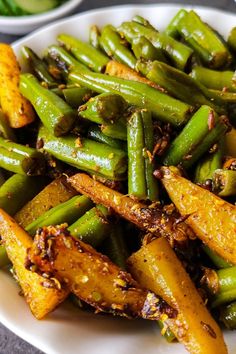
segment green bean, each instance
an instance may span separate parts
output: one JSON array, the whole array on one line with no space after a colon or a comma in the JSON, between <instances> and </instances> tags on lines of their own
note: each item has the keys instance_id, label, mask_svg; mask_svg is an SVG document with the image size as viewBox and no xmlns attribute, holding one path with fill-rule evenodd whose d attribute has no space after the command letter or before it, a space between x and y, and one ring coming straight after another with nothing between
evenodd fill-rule
<instances>
[{"instance_id":1,"label":"green bean","mask_svg":"<svg viewBox=\"0 0 236 354\"><path fill-rule=\"evenodd\" d=\"M101 130L103 134L111 138L126 141L127 139L127 132L126 121L123 119L121 119L116 122L112 124L110 123L108 123L101 125Z\"/></svg>"},{"instance_id":2,"label":"green bean","mask_svg":"<svg viewBox=\"0 0 236 354\"><path fill-rule=\"evenodd\" d=\"M98 142L106 144L112 147L120 149L124 149L124 145L120 140L112 138L102 133L101 129L96 125L92 125L88 130L88 138L89 138Z\"/></svg>"},{"instance_id":3,"label":"green bean","mask_svg":"<svg viewBox=\"0 0 236 354\"><path fill-rule=\"evenodd\" d=\"M230 330L236 329L236 302L233 302L227 306L221 308L220 313L220 319L228 329L232 329Z\"/></svg>"},{"instance_id":4,"label":"green bean","mask_svg":"<svg viewBox=\"0 0 236 354\"><path fill-rule=\"evenodd\" d=\"M90 244L94 247L96 247L102 243L105 238L109 236L109 228L110 226L108 222L107 218L109 214L108 209L101 205L97 205L97 206L88 211L74 223L68 229L73 236L78 238L85 242Z\"/></svg>"},{"instance_id":5,"label":"green bean","mask_svg":"<svg viewBox=\"0 0 236 354\"><path fill-rule=\"evenodd\" d=\"M64 45L66 49L70 51L75 57L77 59L83 63L85 65L91 69L96 72L101 72L105 71L106 64L108 63L109 59L109 58L92 46L90 44L83 42L77 38L74 37L66 34L60 34L57 38L59 42L60 43Z\"/></svg>"},{"instance_id":6,"label":"green bean","mask_svg":"<svg viewBox=\"0 0 236 354\"><path fill-rule=\"evenodd\" d=\"M0 269L6 266L10 263L10 260L9 260L4 246L0 244Z\"/></svg>"},{"instance_id":7,"label":"green bean","mask_svg":"<svg viewBox=\"0 0 236 354\"><path fill-rule=\"evenodd\" d=\"M99 45L100 38L100 34L101 36L99 28L95 25L93 25L90 27L89 34L89 41L90 45L91 45L95 48L99 50L100 48L100 43Z\"/></svg>"},{"instance_id":8,"label":"green bean","mask_svg":"<svg viewBox=\"0 0 236 354\"><path fill-rule=\"evenodd\" d=\"M135 15L132 20L132 21L140 24L144 26L153 30L156 30L155 27L152 26L150 22L146 19L139 15Z\"/></svg>"},{"instance_id":9,"label":"green bean","mask_svg":"<svg viewBox=\"0 0 236 354\"><path fill-rule=\"evenodd\" d=\"M229 92L222 90L222 91L210 89L209 91L211 95L212 95L216 98L218 97L222 102L223 105L234 104L236 104L236 92Z\"/></svg>"},{"instance_id":10,"label":"green bean","mask_svg":"<svg viewBox=\"0 0 236 354\"><path fill-rule=\"evenodd\" d=\"M49 133L43 125L39 131L39 138L43 141L45 150L60 160L80 169L93 173L97 173L109 179L123 179L127 170L126 153L120 149L116 149L107 145L96 142L86 138L77 138L73 136L66 136L57 138Z\"/></svg>"},{"instance_id":11,"label":"green bean","mask_svg":"<svg viewBox=\"0 0 236 354\"><path fill-rule=\"evenodd\" d=\"M184 9L182 9L177 12L177 13L173 18L166 28L165 31L166 34L171 37L175 39L179 39L180 35L178 30L178 26L180 19L186 15L187 13L188 12Z\"/></svg>"},{"instance_id":12,"label":"green bean","mask_svg":"<svg viewBox=\"0 0 236 354\"><path fill-rule=\"evenodd\" d=\"M158 196L157 183L153 175L154 168L153 163L149 161L148 151L150 155L153 149L153 132L152 119L150 113L144 109L139 111L135 111L128 120L127 131L128 159L128 188L129 194L140 199L144 199L157 200Z\"/></svg>"},{"instance_id":13,"label":"green bean","mask_svg":"<svg viewBox=\"0 0 236 354\"><path fill-rule=\"evenodd\" d=\"M127 130L127 136L128 158L128 189L129 195L137 198L142 200L147 198L146 182L145 175L145 161L143 151L144 147L144 137L142 117L142 112L134 112L131 116L128 121Z\"/></svg>"},{"instance_id":14,"label":"green bean","mask_svg":"<svg viewBox=\"0 0 236 354\"><path fill-rule=\"evenodd\" d=\"M206 68L199 66L195 66L192 70L190 74L194 79L200 82L205 86L210 89L217 90L221 90L226 89L230 91L236 92L236 84L235 75L233 71L219 71Z\"/></svg>"},{"instance_id":15,"label":"green bean","mask_svg":"<svg viewBox=\"0 0 236 354\"><path fill-rule=\"evenodd\" d=\"M43 173L45 169L45 160L43 154L36 150L36 149L21 145L10 141L0 137L0 167L12 172L31 176L39 175Z\"/></svg>"},{"instance_id":16,"label":"green bean","mask_svg":"<svg viewBox=\"0 0 236 354\"><path fill-rule=\"evenodd\" d=\"M197 165L196 168L194 176L194 182L197 183L203 184L208 180L212 180L215 170L222 168L223 162L223 142L219 142L216 151L212 153L209 153L205 158L200 160Z\"/></svg>"},{"instance_id":17,"label":"green bean","mask_svg":"<svg viewBox=\"0 0 236 354\"><path fill-rule=\"evenodd\" d=\"M111 93L103 93L92 98L87 102L83 105L79 107L79 115L83 118L99 124L113 123L123 116L128 106L126 102L122 96L117 94Z\"/></svg>"},{"instance_id":18,"label":"green bean","mask_svg":"<svg viewBox=\"0 0 236 354\"><path fill-rule=\"evenodd\" d=\"M88 101L93 95L92 91L86 88L82 87L75 87L71 88L68 88L62 89L62 97L63 95L66 101L71 107L76 109L81 105Z\"/></svg>"},{"instance_id":19,"label":"green bean","mask_svg":"<svg viewBox=\"0 0 236 354\"><path fill-rule=\"evenodd\" d=\"M191 10L179 19L177 26L178 31L185 40L196 52L205 64L212 68L219 68L225 65L229 65L232 60L232 56L223 42L219 37L208 25L204 23L198 15L192 10Z\"/></svg>"},{"instance_id":20,"label":"green bean","mask_svg":"<svg viewBox=\"0 0 236 354\"><path fill-rule=\"evenodd\" d=\"M122 225L119 223L115 225L114 224L109 235L105 240L103 250L104 248L104 252L111 260L111 261L121 268L125 270L126 268L126 261L129 255L128 249L126 243L125 244L124 231Z\"/></svg>"},{"instance_id":21,"label":"green bean","mask_svg":"<svg viewBox=\"0 0 236 354\"><path fill-rule=\"evenodd\" d=\"M230 170L217 169L214 173L213 175L213 179L214 191L216 193L221 197L235 196L236 194L236 171Z\"/></svg>"},{"instance_id":22,"label":"green bean","mask_svg":"<svg viewBox=\"0 0 236 354\"><path fill-rule=\"evenodd\" d=\"M80 71L89 71L89 69L75 58L68 53L65 49L59 46L55 45L52 45L47 48L46 55L53 59L61 69L69 71L73 69L76 69Z\"/></svg>"},{"instance_id":23,"label":"green bean","mask_svg":"<svg viewBox=\"0 0 236 354\"><path fill-rule=\"evenodd\" d=\"M131 44L134 39L143 36L147 38L157 49L161 49L168 59L172 62L174 66L182 70L184 70L188 64L191 58L193 53L192 49L170 37L164 33L160 33L157 31L147 27L135 22L123 22L118 29L121 35L125 37L127 41Z\"/></svg>"},{"instance_id":24,"label":"green bean","mask_svg":"<svg viewBox=\"0 0 236 354\"><path fill-rule=\"evenodd\" d=\"M155 47L146 37L142 36L135 38L132 41L132 49L137 59L155 60L159 60L166 63L166 59L163 53L163 51L158 48Z\"/></svg>"},{"instance_id":25,"label":"green bean","mask_svg":"<svg viewBox=\"0 0 236 354\"><path fill-rule=\"evenodd\" d=\"M133 69L135 69L136 61L136 59L133 54L123 42L124 42L120 36L116 31L114 27L110 25L107 25L103 27L101 34L100 41L100 45L107 55L111 57L124 64L125 64Z\"/></svg>"},{"instance_id":26,"label":"green bean","mask_svg":"<svg viewBox=\"0 0 236 354\"><path fill-rule=\"evenodd\" d=\"M95 91L100 93L107 92L111 92L119 94L130 104L139 106L147 109L152 112L154 117L177 126L184 124L189 118L190 110L190 106L167 95L146 84L122 79L102 74L88 73L80 73L76 71L70 73L69 77L73 82L78 83Z\"/></svg>"},{"instance_id":27,"label":"green bean","mask_svg":"<svg viewBox=\"0 0 236 354\"><path fill-rule=\"evenodd\" d=\"M215 295L214 296L211 303L211 307L214 308L219 306L236 300L236 266L235 266L227 268L218 270L216 272L219 284L219 288Z\"/></svg>"},{"instance_id":28,"label":"green bean","mask_svg":"<svg viewBox=\"0 0 236 354\"><path fill-rule=\"evenodd\" d=\"M225 123L224 119L221 118L208 106L203 105L193 116L178 136L174 140L171 144L164 157L163 163L168 166L181 164L183 167L188 168L204 154L218 139L221 136L226 132L228 128Z\"/></svg>"},{"instance_id":29,"label":"green bean","mask_svg":"<svg viewBox=\"0 0 236 354\"><path fill-rule=\"evenodd\" d=\"M208 246L204 245L202 247L204 251L211 260L216 267L220 269L223 268L227 268L231 266L232 266L232 264L228 262L221 257L210 249Z\"/></svg>"},{"instance_id":30,"label":"green bean","mask_svg":"<svg viewBox=\"0 0 236 354\"><path fill-rule=\"evenodd\" d=\"M6 139L13 141L17 141L16 140L15 134L13 130L9 125L7 121L7 119L1 109L0 110L0 136L1 136Z\"/></svg>"},{"instance_id":31,"label":"green bean","mask_svg":"<svg viewBox=\"0 0 236 354\"><path fill-rule=\"evenodd\" d=\"M67 223L69 225L73 223L86 212L86 211L92 207L92 202L88 197L84 196L74 196L69 200L50 209L43 214L38 218L28 225L27 225L25 229L31 236L35 235L37 229L44 226L59 225L63 223Z\"/></svg>"},{"instance_id":32,"label":"green bean","mask_svg":"<svg viewBox=\"0 0 236 354\"><path fill-rule=\"evenodd\" d=\"M58 86L58 84L48 71L47 65L46 65L44 61L40 59L34 51L30 48L26 46L23 46L21 50L23 57L27 62L33 72L39 80L44 82L50 86L51 87Z\"/></svg>"},{"instance_id":33,"label":"green bean","mask_svg":"<svg viewBox=\"0 0 236 354\"><path fill-rule=\"evenodd\" d=\"M70 131L75 120L75 115L74 111L66 102L51 91L41 86L40 84L34 76L30 74L21 74L20 81L20 90L23 95L29 100L34 107L40 119L50 132L56 136L62 135Z\"/></svg>"},{"instance_id":34,"label":"green bean","mask_svg":"<svg viewBox=\"0 0 236 354\"><path fill-rule=\"evenodd\" d=\"M19 174L15 174L9 178L0 188L0 208L4 209L6 212L12 216L18 211L30 200L42 189L46 182L45 178L39 177L31 177Z\"/></svg>"},{"instance_id":35,"label":"green bean","mask_svg":"<svg viewBox=\"0 0 236 354\"><path fill-rule=\"evenodd\" d=\"M168 93L177 98L189 104L194 105L207 105L217 110L221 111L223 109L217 107L211 96L210 100L207 96L211 94L205 88L195 80L185 73L167 64L163 63L159 61L147 62L139 61L137 64L137 69L143 73L148 79L158 84L162 87L167 90Z\"/></svg>"},{"instance_id":36,"label":"green bean","mask_svg":"<svg viewBox=\"0 0 236 354\"><path fill-rule=\"evenodd\" d=\"M235 53L236 51L236 27L233 27L228 37L227 42L228 45L231 50Z\"/></svg>"}]
</instances>

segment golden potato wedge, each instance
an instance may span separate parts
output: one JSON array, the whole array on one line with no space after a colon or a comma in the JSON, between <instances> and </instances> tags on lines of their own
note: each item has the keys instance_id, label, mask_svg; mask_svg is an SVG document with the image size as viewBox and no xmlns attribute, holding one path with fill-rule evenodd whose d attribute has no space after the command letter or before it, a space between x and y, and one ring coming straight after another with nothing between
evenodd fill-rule
<instances>
[{"instance_id":1,"label":"golden potato wedge","mask_svg":"<svg viewBox=\"0 0 236 354\"><path fill-rule=\"evenodd\" d=\"M34 273L26 269L25 265L27 254L27 250L31 247L33 242L31 237L16 223L14 219L9 216L4 210L0 209L0 235L7 252L9 258L12 262L17 279L21 287L27 302L28 303L33 314L37 319L41 319L56 308L68 295L69 291L60 288L57 283L42 276L36 273Z\"/></svg>"}]
</instances>

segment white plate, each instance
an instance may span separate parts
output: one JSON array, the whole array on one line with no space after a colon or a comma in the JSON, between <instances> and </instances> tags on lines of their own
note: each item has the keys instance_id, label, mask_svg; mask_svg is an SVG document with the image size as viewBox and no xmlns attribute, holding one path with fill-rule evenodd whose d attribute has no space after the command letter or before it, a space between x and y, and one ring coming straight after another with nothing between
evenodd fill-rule
<instances>
[{"instance_id":1,"label":"white plate","mask_svg":"<svg viewBox=\"0 0 236 354\"><path fill-rule=\"evenodd\" d=\"M34 319L25 303L24 299L18 295L18 289L15 283L7 273L0 271L0 321L19 336L49 354L111 354L128 354L132 353L139 354L185 354L186 352L181 344L167 344L160 335L156 324L143 321L129 321L124 319L105 316L97 316L79 311L69 304L65 304L58 309L45 320L39 321ZM20 46L25 45L30 46L39 53L48 45L54 43L56 35L62 32L66 32L86 40L88 36L88 29L91 24L103 25L109 22L118 25L122 21L129 19L136 14L140 14L148 19L161 30L162 30L180 7L173 5L154 5L149 6L125 6L104 9L89 12L60 21L36 32L15 43L14 48L20 58ZM216 10L203 8L195 8L202 18L226 36L232 27L236 25L236 16ZM236 354L236 334L232 332L226 332L225 337L230 354Z\"/></svg>"},{"instance_id":2,"label":"white plate","mask_svg":"<svg viewBox=\"0 0 236 354\"><path fill-rule=\"evenodd\" d=\"M21 16L0 16L0 32L12 34L25 34L30 32L46 24L56 20L72 12L83 0L67 0L66 2L52 10L46 12L33 15Z\"/></svg>"}]
</instances>

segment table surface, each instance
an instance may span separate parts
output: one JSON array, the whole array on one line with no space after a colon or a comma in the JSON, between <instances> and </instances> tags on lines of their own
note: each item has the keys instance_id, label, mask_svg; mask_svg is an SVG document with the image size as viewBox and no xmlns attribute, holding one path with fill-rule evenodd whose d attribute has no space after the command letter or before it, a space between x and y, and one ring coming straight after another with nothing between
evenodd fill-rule
<instances>
[{"instance_id":1,"label":"table surface","mask_svg":"<svg viewBox=\"0 0 236 354\"><path fill-rule=\"evenodd\" d=\"M231 12L236 13L236 5L233 0L192 0L188 1L184 0L180 1L176 0L160 0L162 1L154 0L84 0L82 4L78 6L74 13L79 13L91 9L103 7L107 6L127 4L136 4L141 3L145 4L152 3L170 3L191 4L205 6L209 6L226 10ZM35 348L18 337L7 329L0 323L0 354L43 354ZM0 42L6 42L10 43L19 38L18 36L8 35L0 33Z\"/></svg>"}]
</instances>

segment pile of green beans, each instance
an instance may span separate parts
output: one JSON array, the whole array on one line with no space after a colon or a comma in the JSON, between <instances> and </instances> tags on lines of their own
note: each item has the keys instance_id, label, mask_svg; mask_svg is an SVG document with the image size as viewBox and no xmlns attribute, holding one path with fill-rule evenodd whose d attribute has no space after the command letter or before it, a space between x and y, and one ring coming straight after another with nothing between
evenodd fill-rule
<instances>
[{"instance_id":1,"label":"pile of green beans","mask_svg":"<svg viewBox=\"0 0 236 354\"><path fill-rule=\"evenodd\" d=\"M0 186L0 207L13 216L45 186L53 174L47 172L49 164L50 171L54 171L55 158L63 165L63 173L71 175L80 169L114 188L119 188L126 194L149 205L166 203L169 199L152 172L163 165L180 167L188 178L234 204L236 200L236 168L224 166L225 158L236 158L228 155L226 148L226 135L236 120L236 27L231 30L229 37L225 40L201 19L196 12L182 9L174 17L163 32L158 31L148 20L138 15L116 27L108 24L99 29L95 24L90 28L89 41L85 42L69 34L62 33L57 36L57 43L52 43L40 58L30 47L22 47L22 55L30 71L20 75L20 92L30 101L38 116L38 120L29 127L18 130L9 127L7 118L0 109L0 175L7 179ZM131 248L126 243L127 224L114 217L113 212L102 205L94 205L89 198L79 195L51 208L31 222L24 229L33 237L40 227L67 223L70 234L102 250L123 270ZM219 310L221 320L227 328L236 329L236 269L206 246L202 244L201 255L212 275L203 282L209 295L209 307ZM112 76L107 73L106 68L109 61L117 62L122 73ZM0 244L0 268L9 263L4 246ZM165 336L170 342L175 338L169 329ZM212 278L218 285L217 291L213 293ZM130 72L138 79L130 79ZM24 138L32 134L32 141ZM160 328L165 327L161 321Z\"/></svg>"}]
</instances>

